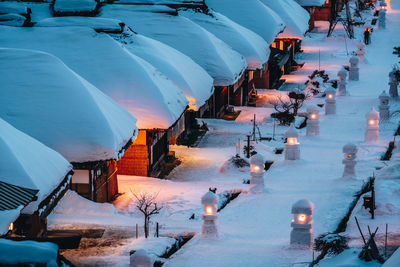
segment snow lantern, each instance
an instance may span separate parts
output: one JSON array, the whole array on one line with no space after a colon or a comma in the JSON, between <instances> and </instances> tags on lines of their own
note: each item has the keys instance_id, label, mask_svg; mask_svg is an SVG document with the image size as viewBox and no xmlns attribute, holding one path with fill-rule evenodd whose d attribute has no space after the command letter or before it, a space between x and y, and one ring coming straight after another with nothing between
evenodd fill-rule
<instances>
[{"instance_id":1,"label":"snow lantern","mask_svg":"<svg viewBox=\"0 0 400 267\"><path fill-rule=\"evenodd\" d=\"M389 87L390 85L389 93L390 97L395 98L399 97L398 96L398 85L399 81L397 79L396 74L395 76L396 68L393 68L391 72L389 74Z\"/></svg>"},{"instance_id":2,"label":"snow lantern","mask_svg":"<svg viewBox=\"0 0 400 267\"><path fill-rule=\"evenodd\" d=\"M302 199L293 204L291 211L293 215L293 219L291 223L292 230L290 236L290 244L292 245L304 247L311 248L313 244L313 223L312 216L314 209L314 205L310 200Z\"/></svg>"},{"instance_id":3,"label":"snow lantern","mask_svg":"<svg viewBox=\"0 0 400 267\"><path fill-rule=\"evenodd\" d=\"M307 108L308 117L306 131L306 135L309 136L318 136L319 134L319 108L315 106L311 106Z\"/></svg>"},{"instance_id":4,"label":"snow lantern","mask_svg":"<svg viewBox=\"0 0 400 267\"><path fill-rule=\"evenodd\" d=\"M325 114L327 115L336 114L336 91L332 88L330 88L325 91L326 96L325 101Z\"/></svg>"},{"instance_id":5,"label":"snow lantern","mask_svg":"<svg viewBox=\"0 0 400 267\"><path fill-rule=\"evenodd\" d=\"M300 151L299 144L297 140L298 136L298 133L294 127L292 123L289 128L284 134L285 137L287 141L284 145L284 152L285 160L296 160L300 159Z\"/></svg>"},{"instance_id":6,"label":"snow lantern","mask_svg":"<svg viewBox=\"0 0 400 267\"><path fill-rule=\"evenodd\" d=\"M365 136L365 142L374 142L378 141L379 137L379 113L372 107L371 111L370 112L366 114L366 118L367 122Z\"/></svg>"},{"instance_id":7,"label":"snow lantern","mask_svg":"<svg viewBox=\"0 0 400 267\"><path fill-rule=\"evenodd\" d=\"M343 96L347 94L346 89L347 80L346 82L347 76L347 72L343 67L338 71L337 75L339 80L338 83L338 94L339 96Z\"/></svg>"},{"instance_id":8,"label":"snow lantern","mask_svg":"<svg viewBox=\"0 0 400 267\"><path fill-rule=\"evenodd\" d=\"M356 56L359 57L361 62L365 61L364 60L365 50L365 46L360 39L359 41L356 45L357 50L356 52Z\"/></svg>"},{"instance_id":9,"label":"snow lantern","mask_svg":"<svg viewBox=\"0 0 400 267\"><path fill-rule=\"evenodd\" d=\"M207 238L217 237L218 233L216 224L217 214L216 216L217 210L218 198L216 194L210 191L208 191L201 199L201 204L204 205L204 211L202 215L203 224L202 227L202 237Z\"/></svg>"},{"instance_id":10,"label":"snow lantern","mask_svg":"<svg viewBox=\"0 0 400 267\"><path fill-rule=\"evenodd\" d=\"M356 155L358 151L358 150L357 146L351 143L344 145L342 150L344 154L344 160L343 158L342 162L344 165L344 171L342 177L345 178L353 178L356 176L355 171L355 166L357 162L356 159Z\"/></svg>"},{"instance_id":11,"label":"snow lantern","mask_svg":"<svg viewBox=\"0 0 400 267\"><path fill-rule=\"evenodd\" d=\"M139 249L130 256L130 266L133 267L152 267L153 265L153 261L152 259L147 253L144 249Z\"/></svg>"},{"instance_id":12,"label":"snow lantern","mask_svg":"<svg viewBox=\"0 0 400 267\"><path fill-rule=\"evenodd\" d=\"M264 189L264 159L260 154L256 154L251 157L250 158L250 192L255 193L262 193Z\"/></svg>"},{"instance_id":13,"label":"snow lantern","mask_svg":"<svg viewBox=\"0 0 400 267\"><path fill-rule=\"evenodd\" d=\"M359 69L358 65L360 60L359 59L357 56L353 55L349 60L350 64L349 75L349 80L356 81L360 80L359 79Z\"/></svg>"},{"instance_id":14,"label":"snow lantern","mask_svg":"<svg viewBox=\"0 0 400 267\"><path fill-rule=\"evenodd\" d=\"M380 119L383 120L388 120L390 116L390 113L389 108L390 110L389 101L390 96L386 93L385 89L379 96L379 111Z\"/></svg>"}]
</instances>

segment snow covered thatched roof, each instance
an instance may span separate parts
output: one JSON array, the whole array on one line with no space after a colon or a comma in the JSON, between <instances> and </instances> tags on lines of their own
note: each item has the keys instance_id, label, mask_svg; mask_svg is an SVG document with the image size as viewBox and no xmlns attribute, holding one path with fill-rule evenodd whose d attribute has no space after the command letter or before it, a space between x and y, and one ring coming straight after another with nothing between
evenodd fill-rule
<instances>
[{"instance_id":1,"label":"snow covered thatched roof","mask_svg":"<svg viewBox=\"0 0 400 267\"><path fill-rule=\"evenodd\" d=\"M37 200L27 205L21 212L31 214L37 210L39 204L57 188L64 179L67 174L71 171L72 167L67 160L63 158L60 154L15 128L0 118L0 181L9 184L29 189L40 190L37 194ZM16 219L16 210L20 210L22 206L7 213L1 213L11 220L8 224ZM9 114L14 113L13 115L17 116L18 111L10 107ZM0 49L0 58L4 61L4 49ZM8 87L10 91L16 90L14 86ZM8 103L8 108L15 103ZM4 230L0 226L0 233ZM5 106L2 100L1 106ZM4 76L3 71L0 76ZM2 94L0 99L4 99ZM43 120L47 119L44 116ZM27 102L22 100L25 104Z\"/></svg>"},{"instance_id":2,"label":"snow covered thatched roof","mask_svg":"<svg viewBox=\"0 0 400 267\"><path fill-rule=\"evenodd\" d=\"M221 86L233 85L241 76L247 65L244 57L232 49L222 41L206 30L185 17L170 15L166 12L175 11L167 7L158 6L128 5L106 5L102 11L102 16L107 17L120 19L134 30L139 33L155 39L168 45L187 55L208 72L214 79L214 85Z\"/></svg>"},{"instance_id":3,"label":"snow covered thatched roof","mask_svg":"<svg viewBox=\"0 0 400 267\"><path fill-rule=\"evenodd\" d=\"M212 77L201 67L190 58L182 53L173 48L158 41L139 34L134 33L127 29L122 35L117 34L111 35L117 40L122 43L124 47L134 54L145 60L151 64L175 83L183 92L189 102L189 108L195 110L201 107L210 98L214 91Z\"/></svg>"},{"instance_id":4,"label":"snow covered thatched roof","mask_svg":"<svg viewBox=\"0 0 400 267\"><path fill-rule=\"evenodd\" d=\"M253 69L251 70L262 68L263 64L268 61L270 51L268 45L262 37L238 24L221 14L210 10L207 14L190 9L181 9L178 14L186 17L207 30L229 45L235 50L246 58L248 69Z\"/></svg>"},{"instance_id":5,"label":"snow covered thatched roof","mask_svg":"<svg viewBox=\"0 0 400 267\"><path fill-rule=\"evenodd\" d=\"M0 91L0 116L16 128L28 134L61 154L71 162L83 162L96 161L120 158L120 150L129 142L136 132L135 119L124 109L66 66L63 62L54 56L43 52L29 50L0 48L0 82L3 86ZM1 35L7 37L2 30ZM29 43L30 39L25 40ZM20 36L24 38L28 36Z\"/></svg>"},{"instance_id":6,"label":"snow covered thatched roof","mask_svg":"<svg viewBox=\"0 0 400 267\"><path fill-rule=\"evenodd\" d=\"M325 0L295 0L297 3L304 7L311 6L321 6L327 1Z\"/></svg>"},{"instance_id":7,"label":"snow covered thatched roof","mask_svg":"<svg viewBox=\"0 0 400 267\"><path fill-rule=\"evenodd\" d=\"M277 14L258 0L205 0L207 6L221 13L237 23L253 31L259 35L270 44L272 43L275 38L284 28L284 23L278 14Z\"/></svg>"},{"instance_id":8,"label":"snow covered thatched roof","mask_svg":"<svg viewBox=\"0 0 400 267\"><path fill-rule=\"evenodd\" d=\"M98 4L96 0L54 0L53 10L58 13L72 13L89 12L93 12L96 8Z\"/></svg>"},{"instance_id":9,"label":"snow covered thatched roof","mask_svg":"<svg viewBox=\"0 0 400 267\"><path fill-rule=\"evenodd\" d=\"M151 129L156 128L167 129L177 121L185 109L188 102L180 89L170 80L163 75L147 62L129 52L107 34L97 33L89 28L81 27L45 27L23 28L0 27L0 35L7 37L0 39L0 46L33 49L45 51L58 57L70 68L116 101L137 118L137 126L141 129Z\"/></svg>"},{"instance_id":10,"label":"snow covered thatched roof","mask_svg":"<svg viewBox=\"0 0 400 267\"><path fill-rule=\"evenodd\" d=\"M115 19L111 19L92 17L80 17L68 16L66 17L61 17L47 18L39 21L35 26L42 27L55 27L78 26L89 27L98 31L113 32L122 32L124 24L120 21Z\"/></svg>"},{"instance_id":11,"label":"snow covered thatched roof","mask_svg":"<svg viewBox=\"0 0 400 267\"><path fill-rule=\"evenodd\" d=\"M280 37L293 37L302 38L307 30L308 30L309 26L308 22L310 17L309 13L303 8L294 0L282 0L278 1L274 0L259 0L263 3L269 7L279 15L286 25L284 31L277 36Z\"/></svg>"}]
</instances>

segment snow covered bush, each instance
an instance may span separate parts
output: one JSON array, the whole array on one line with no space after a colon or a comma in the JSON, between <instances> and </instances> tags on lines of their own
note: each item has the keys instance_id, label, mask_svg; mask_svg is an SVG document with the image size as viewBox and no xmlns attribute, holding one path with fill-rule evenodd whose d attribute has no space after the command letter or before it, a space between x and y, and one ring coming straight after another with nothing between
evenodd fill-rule
<instances>
[{"instance_id":1,"label":"snow covered bush","mask_svg":"<svg viewBox=\"0 0 400 267\"><path fill-rule=\"evenodd\" d=\"M348 246L348 242L349 238L348 237L333 233L325 233L318 236L315 240L314 249L317 251L321 251L326 254L331 255L335 255L339 254L344 250L349 248Z\"/></svg>"},{"instance_id":2,"label":"snow covered bush","mask_svg":"<svg viewBox=\"0 0 400 267\"><path fill-rule=\"evenodd\" d=\"M271 117L277 119L281 125L290 125L294 120L297 115L299 109L302 107L305 100L308 99L309 95L298 91L291 91L288 95L289 99L283 98L278 96L278 101L274 104L274 108L277 112L271 114Z\"/></svg>"},{"instance_id":3,"label":"snow covered bush","mask_svg":"<svg viewBox=\"0 0 400 267\"><path fill-rule=\"evenodd\" d=\"M307 93L311 94L315 96L323 92L330 87L333 87L331 83L329 82L329 78L328 74L326 74L324 70L316 70L309 76L309 80L305 83L306 85L304 92Z\"/></svg>"}]
</instances>

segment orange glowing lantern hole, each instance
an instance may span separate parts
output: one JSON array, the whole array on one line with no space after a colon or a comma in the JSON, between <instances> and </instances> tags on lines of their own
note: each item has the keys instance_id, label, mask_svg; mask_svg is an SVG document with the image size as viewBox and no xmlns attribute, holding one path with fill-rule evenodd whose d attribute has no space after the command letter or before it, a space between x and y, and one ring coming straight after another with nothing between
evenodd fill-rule
<instances>
[{"instance_id":1,"label":"orange glowing lantern hole","mask_svg":"<svg viewBox=\"0 0 400 267\"><path fill-rule=\"evenodd\" d=\"M333 95L332 94L328 94L328 99L333 99Z\"/></svg>"},{"instance_id":2,"label":"orange glowing lantern hole","mask_svg":"<svg viewBox=\"0 0 400 267\"><path fill-rule=\"evenodd\" d=\"M375 125L375 120L369 120L369 125Z\"/></svg>"},{"instance_id":3,"label":"orange glowing lantern hole","mask_svg":"<svg viewBox=\"0 0 400 267\"><path fill-rule=\"evenodd\" d=\"M297 143L297 139L295 138L287 138L287 143L288 143L292 145L296 144Z\"/></svg>"},{"instance_id":4,"label":"orange glowing lantern hole","mask_svg":"<svg viewBox=\"0 0 400 267\"><path fill-rule=\"evenodd\" d=\"M299 223L305 223L305 222L307 218L308 217L304 214L300 214L297 216L297 221L298 219Z\"/></svg>"},{"instance_id":5,"label":"orange glowing lantern hole","mask_svg":"<svg viewBox=\"0 0 400 267\"><path fill-rule=\"evenodd\" d=\"M213 215L213 208L210 206L206 206L205 211L207 215Z\"/></svg>"},{"instance_id":6,"label":"orange glowing lantern hole","mask_svg":"<svg viewBox=\"0 0 400 267\"><path fill-rule=\"evenodd\" d=\"M350 158L353 156L350 154L348 154L347 157Z\"/></svg>"},{"instance_id":7,"label":"orange glowing lantern hole","mask_svg":"<svg viewBox=\"0 0 400 267\"><path fill-rule=\"evenodd\" d=\"M311 119L315 120L317 117L317 115L313 113L312 115L311 113Z\"/></svg>"}]
</instances>

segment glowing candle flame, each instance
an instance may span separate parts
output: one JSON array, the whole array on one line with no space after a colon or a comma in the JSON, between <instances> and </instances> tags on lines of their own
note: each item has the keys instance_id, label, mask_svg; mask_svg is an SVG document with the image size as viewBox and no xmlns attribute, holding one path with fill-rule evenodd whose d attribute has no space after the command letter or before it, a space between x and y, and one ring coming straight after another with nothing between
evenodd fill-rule
<instances>
[{"instance_id":1,"label":"glowing candle flame","mask_svg":"<svg viewBox=\"0 0 400 267\"><path fill-rule=\"evenodd\" d=\"M369 120L369 125L375 125L375 121L373 120Z\"/></svg>"},{"instance_id":2,"label":"glowing candle flame","mask_svg":"<svg viewBox=\"0 0 400 267\"><path fill-rule=\"evenodd\" d=\"M317 115L313 113L312 115L311 113L311 119L315 120L317 117Z\"/></svg>"},{"instance_id":3,"label":"glowing candle flame","mask_svg":"<svg viewBox=\"0 0 400 267\"><path fill-rule=\"evenodd\" d=\"M292 145L295 144L296 144L297 141L296 138L289 138L288 137L287 142Z\"/></svg>"},{"instance_id":4,"label":"glowing candle flame","mask_svg":"<svg viewBox=\"0 0 400 267\"><path fill-rule=\"evenodd\" d=\"M298 218L298 220L300 223L304 223L306 220L306 215L304 214L299 214L297 218Z\"/></svg>"},{"instance_id":5,"label":"glowing candle flame","mask_svg":"<svg viewBox=\"0 0 400 267\"><path fill-rule=\"evenodd\" d=\"M333 99L333 95L332 94L328 94L328 99Z\"/></svg>"},{"instance_id":6,"label":"glowing candle flame","mask_svg":"<svg viewBox=\"0 0 400 267\"><path fill-rule=\"evenodd\" d=\"M212 207L208 206L206 208L206 214L208 215L212 215L213 214L213 210Z\"/></svg>"}]
</instances>

